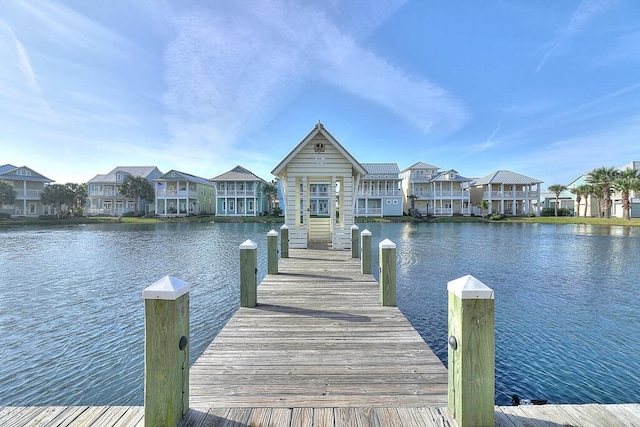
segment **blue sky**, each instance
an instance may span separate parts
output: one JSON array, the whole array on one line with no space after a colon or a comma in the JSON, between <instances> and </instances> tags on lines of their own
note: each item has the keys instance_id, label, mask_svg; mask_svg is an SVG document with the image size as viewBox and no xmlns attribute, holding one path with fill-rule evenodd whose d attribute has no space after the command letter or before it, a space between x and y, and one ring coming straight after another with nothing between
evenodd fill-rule
<instances>
[{"instance_id":1,"label":"blue sky","mask_svg":"<svg viewBox=\"0 0 640 427\"><path fill-rule=\"evenodd\" d=\"M568 183L583 172L598 166L618 166L640 158L640 1L583 0L477 1L380 0L374 1L314 0L230 1L94 0L53 1L3 0L0 5L0 164L26 165L59 182L83 182L118 165L156 165L164 172L174 168L210 179L240 163L267 180L272 178L270 172L319 121L361 162L397 162L402 170L419 160L472 177L481 177L501 168L544 180L543 186Z\"/></svg>"}]
</instances>

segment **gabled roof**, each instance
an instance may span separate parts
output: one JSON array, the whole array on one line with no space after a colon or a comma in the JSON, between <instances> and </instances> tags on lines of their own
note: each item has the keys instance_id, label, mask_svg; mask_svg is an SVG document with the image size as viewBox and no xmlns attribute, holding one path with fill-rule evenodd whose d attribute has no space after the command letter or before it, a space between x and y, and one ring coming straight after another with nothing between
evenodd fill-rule
<instances>
[{"instance_id":1,"label":"gabled roof","mask_svg":"<svg viewBox=\"0 0 640 427\"><path fill-rule=\"evenodd\" d=\"M360 163L366 170L368 175L393 175L397 176L400 172L399 168L397 163Z\"/></svg>"},{"instance_id":2,"label":"gabled roof","mask_svg":"<svg viewBox=\"0 0 640 427\"><path fill-rule=\"evenodd\" d=\"M167 181L171 180L182 179L189 182L194 182L206 185L213 186L213 183L208 179L186 173L182 172L172 169L170 171L155 179L155 181ZM170 176L173 172L174 176Z\"/></svg>"},{"instance_id":3,"label":"gabled roof","mask_svg":"<svg viewBox=\"0 0 640 427\"><path fill-rule=\"evenodd\" d=\"M422 162L418 162L413 165L408 167L401 171L404 172L414 169L433 169L437 170L440 169L439 167L429 164Z\"/></svg>"},{"instance_id":4,"label":"gabled roof","mask_svg":"<svg viewBox=\"0 0 640 427\"><path fill-rule=\"evenodd\" d=\"M17 167L13 165L9 164L0 165L0 179L9 180L15 180L35 182L51 183L55 181L48 178L42 175L34 170L30 168L25 166ZM17 170L27 170L31 172L31 175L18 175Z\"/></svg>"},{"instance_id":5,"label":"gabled roof","mask_svg":"<svg viewBox=\"0 0 640 427\"><path fill-rule=\"evenodd\" d=\"M432 181L453 182L468 182L473 180L471 178L467 178L459 175L457 171L453 169L450 169L450 170L439 173ZM450 173L454 173L455 177L452 179L449 177Z\"/></svg>"},{"instance_id":6,"label":"gabled roof","mask_svg":"<svg viewBox=\"0 0 640 427\"><path fill-rule=\"evenodd\" d=\"M640 161L631 161L631 162L624 165L618 168L620 170L633 169L640 170Z\"/></svg>"},{"instance_id":7,"label":"gabled roof","mask_svg":"<svg viewBox=\"0 0 640 427\"><path fill-rule=\"evenodd\" d=\"M319 121L304 139L272 170L272 174L278 176L286 166L316 135L321 134L352 164L352 166L359 174L363 176L367 174L367 170L339 143L324 127L325 126Z\"/></svg>"},{"instance_id":8,"label":"gabled roof","mask_svg":"<svg viewBox=\"0 0 640 427\"><path fill-rule=\"evenodd\" d=\"M116 183L117 181L116 177L117 173L122 173L126 175L137 176L148 178L155 170L159 174L161 173L156 166L118 166L106 174L98 174L93 178L88 181L89 183L102 182L112 183Z\"/></svg>"},{"instance_id":9,"label":"gabled roof","mask_svg":"<svg viewBox=\"0 0 640 427\"><path fill-rule=\"evenodd\" d=\"M223 181L254 181L267 182L242 166L239 165L229 171L210 179L210 181L220 182Z\"/></svg>"},{"instance_id":10,"label":"gabled roof","mask_svg":"<svg viewBox=\"0 0 640 427\"><path fill-rule=\"evenodd\" d=\"M503 170L499 170L488 175L472 183L472 185L477 186L485 185L490 184L513 184L517 185L524 184L538 184L542 183L542 181L519 174L514 172Z\"/></svg>"}]
</instances>

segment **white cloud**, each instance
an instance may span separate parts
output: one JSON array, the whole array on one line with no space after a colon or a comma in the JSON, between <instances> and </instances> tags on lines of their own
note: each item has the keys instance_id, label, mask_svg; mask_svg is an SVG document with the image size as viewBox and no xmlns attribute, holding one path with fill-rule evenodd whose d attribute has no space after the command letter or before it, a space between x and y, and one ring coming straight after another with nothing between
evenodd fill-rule
<instances>
[{"instance_id":1,"label":"white cloud","mask_svg":"<svg viewBox=\"0 0 640 427\"><path fill-rule=\"evenodd\" d=\"M559 30L557 36L548 45L548 47L542 59L536 68L535 73L539 72L551 56L563 45L571 38L578 34L594 19L614 4L618 0L582 0L572 14L570 19L567 25Z\"/></svg>"},{"instance_id":2,"label":"white cloud","mask_svg":"<svg viewBox=\"0 0 640 427\"><path fill-rule=\"evenodd\" d=\"M270 120L281 107L302 91L305 84L318 81L328 83L377 104L409 122L424 132L450 133L458 129L466 119L467 113L462 103L444 89L422 77L410 76L401 69L361 46L362 39L387 19L403 2L397 1L384 3L381 7L370 6L361 8L344 6L344 2L327 2L321 10L315 3L275 2L219 2L207 9L192 9L182 13L175 22L176 37L165 50L167 92L163 98L168 112L167 119L176 145L190 142L210 145L223 154L237 141Z\"/></svg>"}]
</instances>

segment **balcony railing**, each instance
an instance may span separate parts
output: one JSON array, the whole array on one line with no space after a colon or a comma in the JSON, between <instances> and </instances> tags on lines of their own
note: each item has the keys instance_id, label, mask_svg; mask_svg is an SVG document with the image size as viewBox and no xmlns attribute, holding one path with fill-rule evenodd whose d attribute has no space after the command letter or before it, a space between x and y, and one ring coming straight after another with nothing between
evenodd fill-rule
<instances>
[{"instance_id":1,"label":"balcony railing","mask_svg":"<svg viewBox=\"0 0 640 427\"><path fill-rule=\"evenodd\" d=\"M485 200L492 199L490 200L507 199L538 199L538 191L503 191L505 192L497 191L484 191L483 194L483 199Z\"/></svg>"},{"instance_id":2,"label":"balcony railing","mask_svg":"<svg viewBox=\"0 0 640 427\"><path fill-rule=\"evenodd\" d=\"M159 197L191 197L193 198L197 196L197 192L195 191L179 190L158 190L156 193L158 198Z\"/></svg>"},{"instance_id":3,"label":"balcony railing","mask_svg":"<svg viewBox=\"0 0 640 427\"><path fill-rule=\"evenodd\" d=\"M42 195L42 190L26 190L26 195L24 190L15 190L16 195L16 199L40 199L41 193Z\"/></svg>"},{"instance_id":4,"label":"balcony railing","mask_svg":"<svg viewBox=\"0 0 640 427\"><path fill-rule=\"evenodd\" d=\"M382 214L382 208L356 208L355 216L381 216Z\"/></svg>"},{"instance_id":5,"label":"balcony railing","mask_svg":"<svg viewBox=\"0 0 640 427\"><path fill-rule=\"evenodd\" d=\"M403 191L399 190L365 190L361 189L357 191L357 196L401 196Z\"/></svg>"},{"instance_id":6,"label":"balcony railing","mask_svg":"<svg viewBox=\"0 0 640 427\"><path fill-rule=\"evenodd\" d=\"M256 191L254 190L218 190L217 193L218 196L231 197L255 197L256 195Z\"/></svg>"},{"instance_id":7,"label":"balcony railing","mask_svg":"<svg viewBox=\"0 0 640 427\"><path fill-rule=\"evenodd\" d=\"M412 193L420 199L449 198L469 198L469 192L460 190L445 190L441 191L419 191Z\"/></svg>"}]
</instances>

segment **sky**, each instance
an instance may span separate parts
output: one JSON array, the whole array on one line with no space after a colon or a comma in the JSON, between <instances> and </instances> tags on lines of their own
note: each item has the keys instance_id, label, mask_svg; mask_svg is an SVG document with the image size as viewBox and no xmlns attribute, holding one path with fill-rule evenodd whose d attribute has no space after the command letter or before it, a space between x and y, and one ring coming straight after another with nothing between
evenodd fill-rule
<instances>
[{"instance_id":1,"label":"sky","mask_svg":"<svg viewBox=\"0 0 640 427\"><path fill-rule=\"evenodd\" d=\"M600 166L619 166L640 158L640 1L631 0L523 0L519 1L351 0L63 0L4 0L0 2L0 163L29 167L59 183L84 182L117 166L157 166L163 173L173 169L210 179L240 164L269 181L274 167L320 122L360 162L394 162L404 169L420 161L476 179L502 169L536 178L548 185L569 183L583 173Z\"/></svg>"}]
</instances>

